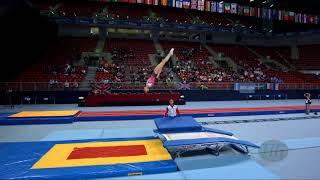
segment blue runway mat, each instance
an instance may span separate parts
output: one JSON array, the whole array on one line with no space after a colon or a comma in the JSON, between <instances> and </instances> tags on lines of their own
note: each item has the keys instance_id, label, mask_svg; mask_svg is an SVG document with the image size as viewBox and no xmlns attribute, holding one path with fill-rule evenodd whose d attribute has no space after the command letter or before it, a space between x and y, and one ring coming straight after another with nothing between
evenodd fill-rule
<instances>
[{"instance_id":1,"label":"blue runway mat","mask_svg":"<svg viewBox=\"0 0 320 180\"><path fill-rule=\"evenodd\" d=\"M80 122L85 121L85 122L96 121L111 121L134 120L144 120L149 119L162 118L164 115L141 115L119 116L91 116L57 117L52 117L30 118L6 118L5 115L1 116L0 114L0 125L18 125L41 124L64 124L76 122ZM287 114L305 113L305 110L288 110L282 111L276 110L278 111L266 111L244 112L230 112L208 113L182 114L185 116L192 116L193 118L212 117L238 116L266 115ZM314 109L313 112L319 112L319 109Z\"/></svg>"},{"instance_id":2,"label":"blue runway mat","mask_svg":"<svg viewBox=\"0 0 320 180\"><path fill-rule=\"evenodd\" d=\"M73 117L48 117L46 118L43 117L39 118L6 118L0 119L0 125L23 125L40 124L64 124L73 123L75 118Z\"/></svg>"},{"instance_id":3,"label":"blue runway mat","mask_svg":"<svg viewBox=\"0 0 320 180\"><path fill-rule=\"evenodd\" d=\"M49 134L45 137L40 140L43 141L54 141L73 140L96 139L104 139L125 138L125 139L130 138L152 137L153 137L154 133L152 128L118 128L114 129L89 129L71 130L55 131Z\"/></svg>"},{"instance_id":4,"label":"blue runway mat","mask_svg":"<svg viewBox=\"0 0 320 180\"><path fill-rule=\"evenodd\" d=\"M213 117L217 117L238 116L243 116L264 115L269 115L286 114L290 114L305 113L305 110L276 110L274 111L255 111L249 112L251 111L245 112L229 112L209 113L201 113L187 114L183 114L183 116L191 116L194 118ZM159 118L163 118L163 115L131 115L127 116L77 116L74 121L79 121L79 122L83 121L87 122L94 121L112 121L133 120L142 120ZM320 109L314 109L311 111L316 112L320 112Z\"/></svg>"},{"instance_id":5,"label":"blue runway mat","mask_svg":"<svg viewBox=\"0 0 320 180\"><path fill-rule=\"evenodd\" d=\"M101 137L103 133L103 129L84 129L82 130L71 130L55 131L51 133L45 137L40 140L43 141L57 141L72 140L76 140L95 139L102 139Z\"/></svg>"},{"instance_id":6,"label":"blue runway mat","mask_svg":"<svg viewBox=\"0 0 320 180\"><path fill-rule=\"evenodd\" d=\"M154 133L152 128L121 128L117 129L104 129L104 131L102 135L102 138L111 138L116 137L118 138L137 137L154 136Z\"/></svg>"}]
</instances>

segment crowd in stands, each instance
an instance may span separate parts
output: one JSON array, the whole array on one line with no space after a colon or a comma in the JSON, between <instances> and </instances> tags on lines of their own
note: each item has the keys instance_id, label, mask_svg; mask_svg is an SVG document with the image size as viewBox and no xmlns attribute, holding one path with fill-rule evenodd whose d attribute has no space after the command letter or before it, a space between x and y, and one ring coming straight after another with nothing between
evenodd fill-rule
<instances>
[{"instance_id":1,"label":"crowd in stands","mask_svg":"<svg viewBox=\"0 0 320 180\"><path fill-rule=\"evenodd\" d=\"M207 71L202 69L192 68L189 66L185 67L175 66L174 69L175 71L181 79L185 82L204 82L208 83L217 82L257 82L276 81L275 78L269 79L268 78L261 68L257 67L258 68L252 68L240 69L239 71L235 71L231 69L227 69L217 68Z\"/></svg>"},{"instance_id":2,"label":"crowd in stands","mask_svg":"<svg viewBox=\"0 0 320 180\"><path fill-rule=\"evenodd\" d=\"M109 64L106 60L104 60L96 70L96 73L94 82L91 82L92 92L92 94L105 94L110 93L111 88L113 83L119 84L125 81L125 71L124 66L120 66L113 63Z\"/></svg>"},{"instance_id":3,"label":"crowd in stands","mask_svg":"<svg viewBox=\"0 0 320 180\"><path fill-rule=\"evenodd\" d=\"M301 73L297 71L306 66L296 66L297 70L291 71L283 71L282 69L271 64L262 64L254 53L242 46L236 45L231 45L209 44L212 49L229 57L239 66L237 70L227 67L215 67L209 59L209 54L206 48L199 43L191 42L167 41L160 41L161 45L166 53L171 47L175 48L175 58L168 62L167 66L162 73L156 84L155 88L164 89L169 87L174 89L173 82L177 80L174 74L184 83L198 82L203 83L224 83L245 82L268 83L320 83L319 78ZM152 74L154 67L149 58L149 54L156 54L156 60L159 61L165 56L156 52L153 41L147 40L119 39L110 39L106 41L105 52L111 53L112 63L105 61L96 69L95 83L99 84L95 89L100 92L106 92L112 88L125 89L142 89L149 76ZM80 84L87 72L87 67L73 65L81 58L81 53L85 51L92 51L96 45L96 40L88 38L61 38L57 45L62 45L54 48L45 56L47 64L42 64L20 74L14 81L19 82L32 82L47 83L52 88L66 88L64 89L78 88ZM286 59L293 61L287 48L280 48L276 50L271 48L257 47L249 47L264 57L270 56L271 60ZM315 51L319 46L300 46L300 61L306 59L313 63L314 68L319 68L318 57ZM135 85L130 87L126 82ZM167 70L173 70L173 73ZM116 84L111 86L108 84Z\"/></svg>"},{"instance_id":4,"label":"crowd in stands","mask_svg":"<svg viewBox=\"0 0 320 180\"><path fill-rule=\"evenodd\" d=\"M95 81L101 83L106 84L108 83L121 82L125 81L125 71L124 66L118 66L115 64L111 64L105 63L103 64L102 64L97 68L96 73Z\"/></svg>"},{"instance_id":5,"label":"crowd in stands","mask_svg":"<svg viewBox=\"0 0 320 180\"><path fill-rule=\"evenodd\" d=\"M71 64L67 64L63 65L48 65L44 67L43 73L46 74L60 74L69 75L69 76L73 74L86 74L86 67L80 66L74 66Z\"/></svg>"},{"instance_id":6,"label":"crowd in stands","mask_svg":"<svg viewBox=\"0 0 320 180\"><path fill-rule=\"evenodd\" d=\"M78 88L81 80L86 73L86 67L80 66L74 66L71 64L67 64L65 65L49 65L44 67L43 74L46 75L50 78L49 80L49 84L50 88L54 88L61 87L61 83L65 89L74 88Z\"/></svg>"}]
</instances>

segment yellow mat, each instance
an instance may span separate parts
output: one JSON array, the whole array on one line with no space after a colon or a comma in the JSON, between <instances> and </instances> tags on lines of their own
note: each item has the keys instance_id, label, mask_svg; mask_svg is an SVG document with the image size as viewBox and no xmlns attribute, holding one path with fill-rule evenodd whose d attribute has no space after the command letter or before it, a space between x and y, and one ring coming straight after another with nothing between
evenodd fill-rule
<instances>
[{"instance_id":1,"label":"yellow mat","mask_svg":"<svg viewBox=\"0 0 320 180\"><path fill-rule=\"evenodd\" d=\"M157 139L152 140L143 140L125 141L103 142L82 143L66 144L57 144L50 149L37 163L33 165L32 169L53 168L73 167L80 166L89 166L104 165L121 164L134 163L155 161L170 160L172 159L168 152L163 146L162 142ZM72 152L75 148L96 147L101 147L124 146L129 146L131 145L143 145L148 153L145 155L132 156L110 157L94 158L76 159L68 159L68 157Z\"/></svg>"},{"instance_id":2,"label":"yellow mat","mask_svg":"<svg viewBox=\"0 0 320 180\"><path fill-rule=\"evenodd\" d=\"M24 111L8 116L11 118L22 118L39 117L57 117L72 116L76 115L79 111L80 110L65 110L63 111Z\"/></svg>"}]
</instances>

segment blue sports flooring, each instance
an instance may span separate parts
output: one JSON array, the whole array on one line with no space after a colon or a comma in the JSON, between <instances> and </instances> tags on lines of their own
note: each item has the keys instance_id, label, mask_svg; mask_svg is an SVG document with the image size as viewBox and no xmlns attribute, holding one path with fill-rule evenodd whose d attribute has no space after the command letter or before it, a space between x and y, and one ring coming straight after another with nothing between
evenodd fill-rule
<instances>
[{"instance_id":1,"label":"blue sports flooring","mask_svg":"<svg viewBox=\"0 0 320 180\"><path fill-rule=\"evenodd\" d=\"M320 174L318 166L320 159L320 133L319 129L320 125L320 117L316 119L306 119L287 121L276 121L210 125L206 126L232 132L240 139L245 139L255 143L260 144L269 140L277 140L285 143L288 147L288 152L286 158L276 161L271 161L262 157L259 152L253 152L248 156L239 156L239 154L229 153L223 153L221 156L205 155L189 157L176 158L175 161L180 170L176 172L128 177L120 177L114 179L320 179ZM143 120L139 121L115 121L93 122L78 122L70 124L34 125L12 126L0 126L0 142L56 141L77 140L102 139L117 138L140 138L154 135L153 130L155 126L152 120ZM255 101L213 102L195 102L179 108L228 107L278 106L295 105L301 105L304 100L295 100L277 101ZM282 114L278 115L274 115L223 117L196 118L198 122L209 121L221 121L251 119L283 117L303 117L308 115L302 114ZM56 105L50 106L42 105L40 109L38 105L15 107L14 111L27 110L36 110L67 109L74 106L74 109L79 109L74 105ZM134 109L161 109L165 106L154 106L140 107L119 107L115 108L109 107L89 108L85 111L96 111ZM3 106L0 112L10 112L10 109ZM2 156L6 154L0 154Z\"/></svg>"}]
</instances>

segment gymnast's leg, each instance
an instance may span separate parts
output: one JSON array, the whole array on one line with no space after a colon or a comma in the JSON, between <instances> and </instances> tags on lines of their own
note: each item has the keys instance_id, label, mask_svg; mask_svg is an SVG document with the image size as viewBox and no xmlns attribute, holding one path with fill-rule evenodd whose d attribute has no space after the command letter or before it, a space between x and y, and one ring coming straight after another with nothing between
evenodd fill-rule
<instances>
[{"instance_id":1,"label":"gymnast's leg","mask_svg":"<svg viewBox=\"0 0 320 180\"><path fill-rule=\"evenodd\" d=\"M144 92L147 93L149 92L149 90L155 83L156 78L159 78L164 66L168 62L170 58L173 54L174 48L171 48L171 49L167 56L154 68L153 75L151 75L148 79L145 87L144 88Z\"/></svg>"},{"instance_id":2,"label":"gymnast's leg","mask_svg":"<svg viewBox=\"0 0 320 180\"><path fill-rule=\"evenodd\" d=\"M155 67L154 72L157 76L157 78L159 78L164 66L165 66L165 64L169 61L171 56L173 55L174 49L175 48L171 48L171 49L167 56Z\"/></svg>"}]
</instances>

